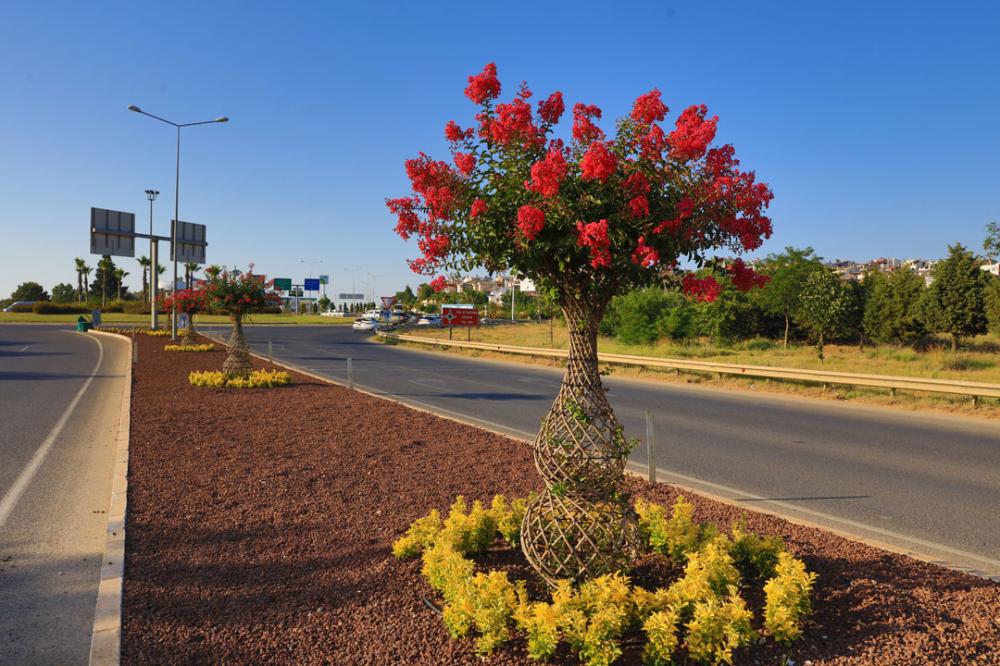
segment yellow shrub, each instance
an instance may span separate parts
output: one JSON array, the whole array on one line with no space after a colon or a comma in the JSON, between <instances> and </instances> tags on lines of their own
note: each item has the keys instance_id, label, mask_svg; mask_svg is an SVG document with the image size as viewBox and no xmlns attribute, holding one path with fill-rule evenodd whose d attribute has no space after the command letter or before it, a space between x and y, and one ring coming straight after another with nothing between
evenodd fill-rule
<instances>
[{"instance_id":1,"label":"yellow shrub","mask_svg":"<svg viewBox=\"0 0 1000 666\"><path fill-rule=\"evenodd\" d=\"M562 619L561 615L555 604L539 602L521 604L515 612L514 617L518 626L527 634L527 643L528 655L531 659L542 661L550 659L554 654L560 640L560 626Z\"/></svg>"},{"instance_id":2,"label":"yellow shrub","mask_svg":"<svg viewBox=\"0 0 1000 666\"><path fill-rule=\"evenodd\" d=\"M639 526L644 539L651 550L668 556L677 563L683 563L689 553L695 552L704 542L714 537L717 532L714 527L708 524L698 524L693 519L694 506L683 496L679 496L674 504L671 518L666 519L664 506L636 499L635 508L639 518Z\"/></svg>"},{"instance_id":3,"label":"yellow shrub","mask_svg":"<svg viewBox=\"0 0 1000 666\"><path fill-rule=\"evenodd\" d=\"M533 494L526 498L516 498L509 505L503 495L498 495L493 498L491 508L500 534L508 543L514 546L519 545L519 540L521 524L528 505L534 497Z\"/></svg>"},{"instance_id":4,"label":"yellow shrub","mask_svg":"<svg viewBox=\"0 0 1000 666\"><path fill-rule=\"evenodd\" d=\"M698 661L716 664L724 663L732 664L733 651L737 648L749 644L755 635L751 625L752 614L747 608L734 585L725 599L715 597L696 603L692 618L687 624L687 637L685 642L689 655Z\"/></svg>"},{"instance_id":5,"label":"yellow shrub","mask_svg":"<svg viewBox=\"0 0 1000 666\"><path fill-rule=\"evenodd\" d=\"M292 383L289 373L280 371L256 370L251 372L249 376L244 378L239 376L215 371L192 371L189 375L189 381L192 385L202 387L231 388L270 388L284 386Z\"/></svg>"},{"instance_id":6,"label":"yellow shrub","mask_svg":"<svg viewBox=\"0 0 1000 666\"><path fill-rule=\"evenodd\" d=\"M189 352L204 352L213 351L215 348L213 344L205 344L185 345L164 345L164 351Z\"/></svg>"},{"instance_id":7,"label":"yellow shrub","mask_svg":"<svg viewBox=\"0 0 1000 666\"><path fill-rule=\"evenodd\" d=\"M414 557L433 545L438 538L442 530L442 522L438 509L433 509L428 515L413 522L405 535L396 540L393 545L393 554L399 558Z\"/></svg>"},{"instance_id":8,"label":"yellow shrub","mask_svg":"<svg viewBox=\"0 0 1000 666\"><path fill-rule=\"evenodd\" d=\"M443 543L438 543L423 552L423 559L422 573L432 588L441 593L446 601L450 602L464 592L464 587L472 577L474 569L474 563L453 549L450 545Z\"/></svg>"},{"instance_id":9,"label":"yellow shrub","mask_svg":"<svg viewBox=\"0 0 1000 666\"><path fill-rule=\"evenodd\" d=\"M801 622L811 613L810 595L817 574L806 571L804 563L785 551L778 555L778 563L775 569L775 576L764 585L766 601L765 606L765 627L776 641L788 644L800 637L802 632Z\"/></svg>"},{"instance_id":10,"label":"yellow shrub","mask_svg":"<svg viewBox=\"0 0 1000 666\"><path fill-rule=\"evenodd\" d=\"M769 578L773 576L779 553L783 552L785 548L783 540L777 536L762 537L747 531L744 519L732 526L732 544L730 550L737 568L745 575L751 575L751 571L761 578Z\"/></svg>"},{"instance_id":11,"label":"yellow shrub","mask_svg":"<svg viewBox=\"0 0 1000 666\"><path fill-rule=\"evenodd\" d=\"M724 536L705 544L702 550L689 555L683 577L672 584L668 590L667 595L671 606L677 609L684 617L688 616L695 605L725 593L730 587L739 584L740 577L728 552L727 542Z\"/></svg>"},{"instance_id":12,"label":"yellow shrub","mask_svg":"<svg viewBox=\"0 0 1000 666\"><path fill-rule=\"evenodd\" d=\"M483 551L490 546L496 536L497 530L497 522L492 512L484 507L480 501L474 501L470 511L463 496L458 496L450 509L448 516L445 520L440 538L462 554L469 554Z\"/></svg>"},{"instance_id":13,"label":"yellow shrub","mask_svg":"<svg viewBox=\"0 0 1000 666\"><path fill-rule=\"evenodd\" d=\"M648 616L643 625L643 629L647 637L647 643L644 649L643 656L644 662L653 666L667 666L674 663L672 655L677 646L679 641L677 634L679 616L675 610L659 610Z\"/></svg>"}]
</instances>

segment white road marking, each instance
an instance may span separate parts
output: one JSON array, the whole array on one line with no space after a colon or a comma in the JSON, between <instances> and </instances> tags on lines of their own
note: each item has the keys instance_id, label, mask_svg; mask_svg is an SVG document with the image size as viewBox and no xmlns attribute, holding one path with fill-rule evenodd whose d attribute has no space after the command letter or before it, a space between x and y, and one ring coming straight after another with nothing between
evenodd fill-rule
<instances>
[{"instance_id":1,"label":"white road marking","mask_svg":"<svg viewBox=\"0 0 1000 666\"><path fill-rule=\"evenodd\" d=\"M19 352L24 352L28 349L29 349L31 345L26 345L20 349Z\"/></svg>"},{"instance_id":2,"label":"white road marking","mask_svg":"<svg viewBox=\"0 0 1000 666\"><path fill-rule=\"evenodd\" d=\"M24 469L20 473L0 502L0 527L3 526L44 461L48 453L72 415L77 405L96 375L103 361L103 345L97 337L85 336L97 343L99 348L99 357L90 375L83 384Z\"/></svg>"}]
</instances>

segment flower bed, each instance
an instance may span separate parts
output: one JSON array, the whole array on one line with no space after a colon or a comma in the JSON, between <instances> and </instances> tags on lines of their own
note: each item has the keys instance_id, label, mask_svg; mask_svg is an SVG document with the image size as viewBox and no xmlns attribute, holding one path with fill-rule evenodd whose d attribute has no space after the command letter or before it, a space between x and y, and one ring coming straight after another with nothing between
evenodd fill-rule
<instances>
[{"instance_id":1,"label":"flower bed","mask_svg":"<svg viewBox=\"0 0 1000 666\"><path fill-rule=\"evenodd\" d=\"M209 352L215 350L215 345L208 343L210 344L196 344L166 345L163 347L164 351L173 352Z\"/></svg>"},{"instance_id":2,"label":"flower bed","mask_svg":"<svg viewBox=\"0 0 1000 666\"><path fill-rule=\"evenodd\" d=\"M170 337L172 332L168 329L153 329L137 327L102 327L94 327L92 330L103 332L125 335L133 335L140 334L153 337Z\"/></svg>"},{"instance_id":3,"label":"flower bed","mask_svg":"<svg viewBox=\"0 0 1000 666\"><path fill-rule=\"evenodd\" d=\"M203 387L226 388L272 388L286 386L291 383L291 378L288 372L273 370L255 370L250 372L248 376L242 376L221 371L192 371L189 375L189 383L194 386Z\"/></svg>"},{"instance_id":4,"label":"flower bed","mask_svg":"<svg viewBox=\"0 0 1000 666\"><path fill-rule=\"evenodd\" d=\"M437 664L528 664L527 643L519 634L482 661L473 636L454 639L422 599L438 595L421 575L422 562L393 557L391 545L433 507L448 507L457 495L489 504L495 494L518 498L541 489L529 447L506 438L290 372L294 384L278 392L206 391L188 384L188 373L204 368L204 356L163 352L161 342L140 336L133 392L122 655L123 664L230 663ZM995 618L1000 604L1000 585L692 494L694 521L712 523L725 532L745 514L747 531L782 538L789 552L818 574L812 593L813 612L792 652L797 665L811 659L814 665L995 663L1000 630ZM505 548L492 548L475 557L479 565L507 572L512 580L526 578L529 570ZM735 650L733 663L774 666L788 650L769 641ZM650 502L672 507L679 493L668 485L651 486L633 477L626 490ZM642 645L625 643L619 665L641 662ZM747 588L747 604L755 610L766 606L760 584ZM672 574L653 568L632 580L647 586ZM578 663L574 654L562 643L551 660L557 664Z\"/></svg>"}]
</instances>

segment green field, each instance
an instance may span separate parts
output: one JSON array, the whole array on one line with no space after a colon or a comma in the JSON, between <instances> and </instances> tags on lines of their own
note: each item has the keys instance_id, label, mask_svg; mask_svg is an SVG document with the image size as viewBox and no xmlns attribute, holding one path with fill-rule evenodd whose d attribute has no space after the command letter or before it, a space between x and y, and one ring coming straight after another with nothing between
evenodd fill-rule
<instances>
[{"instance_id":1,"label":"green field","mask_svg":"<svg viewBox=\"0 0 1000 666\"><path fill-rule=\"evenodd\" d=\"M821 363L813 345L796 344L783 351L780 341L757 339L719 346L708 342L675 343L665 339L653 345L626 345L609 338L599 338L599 352L673 358L684 358L727 363L748 364L900 376L915 376L945 379L962 379L1000 384L1000 341L988 335L963 343L964 350L952 354L946 340L926 351L917 351L908 347L884 346L866 346L862 351L858 346L827 345L825 349L826 361ZM567 348L568 336L566 326L557 320L551 330L549 323L526 323L475 328L471 333L471 340L518 346ZM411 334L448 338L447 329L417 330ZM467 331L456 329L453 335L455 340L467 340Z\"/></svg>"},{"instance_id":2,"label":"green field","mask_svg":"<svg viewBox=\"0 0 1000 666\"><path fill-rule=\"evenodd\" d=\"M253 325L344 325L353 323L354 319L350 317L325 317L317 315L271 314L258 314L246 318L246 324ZM75 323L80 315L43 315L31 313L0 313L0 323ZM122 324L135 325L149 324L150 315L117 313L104 313L102 317L102 325L118 325ZM229 323L230 319L224 315L196 315L194 324L208 324ZM169 318L161 315L158 319L161 327L169 326Z\"/></svg>"}]
</instances>

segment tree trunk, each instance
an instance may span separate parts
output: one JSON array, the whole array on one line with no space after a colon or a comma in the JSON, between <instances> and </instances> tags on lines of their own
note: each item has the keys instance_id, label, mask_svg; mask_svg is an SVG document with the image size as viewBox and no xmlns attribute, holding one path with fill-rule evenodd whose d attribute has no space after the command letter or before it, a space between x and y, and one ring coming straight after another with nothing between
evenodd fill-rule
<instances>
[{"instance_id":1,"label":"tree trunk","mask_svg":"<svg viewBox=\"0 0 1000 666\"><path fill-rule=\"evenodd\" d=\"M77 301L82 303L83 299L83 281L82 272L78 271L78 278Z\"/></svg>"},{"instance_id":2,"label":"tree trunk","mask_svg":"<svg viewBox=\"0 0 1000 666\"><path fill-rule=\"evenodd\" d=\"M228 355L224 363L223 372L244 377L248 376L251 370L249 350L242 327L242 316L234 316L232 333L227 345L227 351Z\"/></svg>"},{"instance_id":3,"label":"tree trunk","mask_svg":"<svg viewBox=\"0 0 1000 666\"><path fill-rule=\"evenodd\" d=\"M142 285L143 297L144 301L148 301L149 299L147 269L143 267L143 273L142 277L143 281Z\"/></svg>"},{"instance_id":4,"label":"tree trunk","mask_svg":"<svg viewBox=\"0 0 1000 666\"><path fill-rule=\"evenodd\" d=\"M787 309L784 314L785 324L783 343L783 349L787 351L788 340L789 336L790 322L790 318Z\"/></svg>"},{"instance_id":5,"label":"tree trunk","mask_svg":"<svg viewBox=\"0 0 1000 666\"><path fill-rule=\"evenodd\" d=\"M959 343L959 335L954 333L952 335L952 351L953 353L958 351Z\"/></svg>"},{"instance_id":6,"label":"tree trunk","mask_svg":"<svg viewBox=\"0 0 1000 666\"><path fill-rule=\"evenodd\" d=\"M624 468L629 450L622 428L607 401L597 362L597 330L603 307L577 299L566 298L562 308L569 328L569 359L559 392L533 444L535 465L545 484L545 490L529 505L522 524L521 541L525 556L542 577L552 585L559 579L579 580L626 568L637 556L639 540L637 522L628 497L622 490Z\"/></svg>"},{"instance_id":7,"label":"tree trunk","mask_svg":"<svg viewBox=\"0 0 1000 666\"><path fill-rule=\"evenodd\" d=\"M824 334L820 332L818 340L818 355L821 363L825 363L824 352Z\"/></svg>"},{"instance_id":8,"label":"tree trunk","mask_svg":"<svg viewBox=\"0 0 1000 666\"><path fill-rule=\"evenodd\" d=\"M195 336L194 315L193 313L189 313L187 322L182 339L182 345L194 345L198 344L197 340Z\"/></svg>"}]
</instances>

